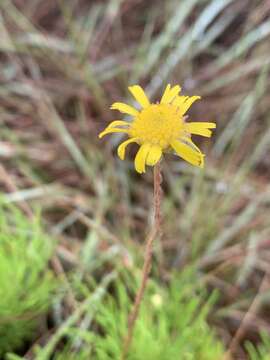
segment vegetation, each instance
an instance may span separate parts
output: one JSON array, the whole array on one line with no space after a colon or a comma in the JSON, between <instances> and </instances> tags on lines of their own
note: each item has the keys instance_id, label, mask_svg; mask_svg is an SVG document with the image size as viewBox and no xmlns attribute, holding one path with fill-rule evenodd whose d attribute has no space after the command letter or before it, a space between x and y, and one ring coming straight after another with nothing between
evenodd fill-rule
<instances>
[{"instance_id":1,"label":"vegetation","mask_svg":"<svg viewBox=\"0 0 270 360\"><path fill-rule=\"evenodd\" d=\"M263 360L269 358L269 201L269 153L270 141L269 118L270 9L268 0L139 0L77 1L3 0L0 4L0 124L1 128L0 157L1 204L0 209L0 353L3 358L56 359L106 359L119 356L124 327L141 271L145 239L152 222L152 173L136 174L133 169L134 147L130 146L125 163L116 157L117 137L112 137L102 144L97 135L116 115L109 110L109 104L120 99L130 101L127 86L138 83L143 86L153 102L159 99L166 83L181 84L183 94L202 94L202 100L194 105L189 113L193 121L215 121L217 128L211 140L194 139L206 155L205 170L196 169L168 154L163 162L162 236L155 240L154 265L136 329L129 359L159 358L207 359L222 358L225 351L232 350L232 358Z\"/></svg>"},{"instance_id":2,"label":"vegetation","mask_svg":"<svg viewBox=\"0 0 270 360\"><path fill-rule=\"evenodd\" d=\"M129 359L139 360L144 358L151 359L170 359L177 358L180 353L182 359L202 358L206 360L221 358L223 351L221 343L215 337L206 322L206 317L208 313L210 304L212 305L213 298L206 304L202 304L202 295L200 292L196 293L191 285L194 277L184 273L179 277L175 277L171 282L169 289L166 291L155 284L151 284L152 290L146 298L141 309L140 316L135 326L134 339L130 352ZM117 289L116 301L113 297L105 306L101 308L97 316L97 322L100 327L101 335L96 335L93 341L96 352L96 359L117 359L121 358L122 346L122 340L126 332L127 317L130 306L130 301L124 287L120 285Z\"/></svg>"},{"instance_id":3,"label":"vegetation","mask_svg":"<svg viewBox=\"0 0 270 360\"><path fill-rule=\"evenodd\" d=\"M269 335L265 333L263 333L262 336L262 343L256 348L252 343L248 342L246 346L249 355L251 360L266 360L269 358L270 350L270 344Z\"/></svg>"},{"instance_id":4,"label":"vegetation","mask_svg":"<svg viewBox=\"0 0 270 360\"><path fill-rule=\"evenodd\" d=\"M56 282L51 272L48 268L48 261L52 253L52 241L41 232L40 226L37 218L30 222L15 208L7 208L2 205L0 215L0 224L1 228L0 239L0 272L1 274L0 283L0 354L2 355L9 351L23 346L24 341L31 339L36 331L46 320L45 316L51 303Z\"/></svg>"}]
</instances>

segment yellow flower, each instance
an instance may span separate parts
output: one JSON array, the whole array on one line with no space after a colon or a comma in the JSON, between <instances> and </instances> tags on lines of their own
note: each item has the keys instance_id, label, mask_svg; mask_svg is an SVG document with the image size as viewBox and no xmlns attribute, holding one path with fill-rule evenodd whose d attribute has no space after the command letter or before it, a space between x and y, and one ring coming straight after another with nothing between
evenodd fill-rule
<instances>
[{"instance_id":1,"label":"yellow flower","mask_svg":"<svg viewBox=\"0 0 270 360\"><path fill-rule=\"evenodd\" d=\"M133 142L137 143L140 147L135 158L135 168L137 172L141 173L145 172L145 165L154 166L160 159L163 152L173 151L184 160L195 166L204 167L204 155L196 145L191 141L191 134L202 135L200 136L210 137L212 133L211 129L216 128L216 124L211 122L185 122L185 114L194 102L200 98L200 96L179 96L181 89L179 85L172 87L168 84L160 102L155 104L150 103L143 89L138 85L130 86L129 90L142 108L140 111L131 106L124 103L117 102L112 105L110 109L118 110L122 113L133 116L133 121L129 122L121 120L116 120L110 123L104 131L99 134L99 138L110 133L126 133L130 138L119 145L118 150L118 155L122 161L125 157L125 150L127 145Z\"/></svg>"}]
</instances>

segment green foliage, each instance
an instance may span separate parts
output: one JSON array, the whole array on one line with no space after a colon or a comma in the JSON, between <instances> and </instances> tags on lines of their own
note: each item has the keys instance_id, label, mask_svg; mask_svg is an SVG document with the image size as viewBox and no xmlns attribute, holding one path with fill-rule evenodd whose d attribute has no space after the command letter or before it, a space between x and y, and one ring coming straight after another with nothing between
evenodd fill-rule
<instances>
[{"instance_id":1,"label":"green foliage","mask_svg":"<svg viewBox=\"0 0 270 360\"><path fill-rule=\"evenodd\" d=\"M135 327L134 338L129 354L128 360L158 359L163 360L180 358L184 360L193 359L203 359L208 360L221 358L222 346L215 338L206 321L206 317L213 301L213 297L203 304L203 293L191 289L195 278L190 274L186 272L173 279L167 291L161 288L157 284L153 284L142 304L140 315ZM131 307L130 300L123 284L118 284L116 299L111 296L97 314L97 321L101 331L97 333L94 342L96 350L96 359L100 360L119 359L123 343L123 339L126 334L126 328L128 313Z\"/></svg>"},{"instance_id":2,"label":"green foliage","mask_svg":"<svg viewBox=\"0 0 270 360\"><path fill-rule=\"evenodd\" d=\"M214 294L206 302L205 293L195 288L196 284L193 271L186 271L182 274L175 276L168 286L162 287L153 281L148 284L148 288L140 310L140 315L136 323L132 345L129 353L128 360L162 360L179 359L188 360L197 359L212 360L221 359L223 352L223 346L216 338L213 331L208 325L206 319L209 311L212 307L216 297ZM63 353L56 355L56 360L69 359L116 360L120 359L123 346L123 339L127 332L127 323L128 315L132 305L131 294L134 294L138 284L135 285L134 277L125 277L125 281L118 280L112 290L99 305L95 316L91 318L92 329L88 331L75 331L73 327L69 333L69 343ZM77 353L74 339L81 340L81 351L88 349L88 353Z\"/></svg>"},{"instance_id":3,"label":"green foliage","mask_svg":"<svg viewBox=\"0 0 270 360\"><path fill-rule=\"evenodd\" d=\"M52 275L47 268L47 264L52 252L52 242L42 232L38 219L29 220L17 209L13 207L0 206L0 225L1 229L0 236L0 331L0 354L4 354L8 351L13 350L22 345L24 341L30 337L35 329L39 318L47 309L50 303L50 299L54 285L54 281Z\"/></svg>"},{"instance_id":4,"label":"green foliage","mask_svg":"<svg viewBox=\"0 0 270 360\"><path fill-rule=\"evenodd\" d=\"M270 356L270 338L268 334L264 333L261 334L262 342L257 346L256 346L250 342L247 342L246 347L247 350L249 355L249 359L252 360L269 360Z\"/></svg>"}]
</instances>

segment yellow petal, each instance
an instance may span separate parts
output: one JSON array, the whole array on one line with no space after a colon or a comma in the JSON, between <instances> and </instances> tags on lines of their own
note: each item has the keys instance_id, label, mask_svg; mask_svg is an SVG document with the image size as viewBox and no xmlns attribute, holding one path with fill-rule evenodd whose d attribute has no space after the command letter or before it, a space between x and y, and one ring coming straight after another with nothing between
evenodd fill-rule
<instances>
[{"instance_id":1,"label":"yellow petal","mask_svg":"<svg viewBox=\"0 0 270 360\"><path fill-rule=\"evenodd\" d=\"M146 159L146 164L150 166L154 166L160 159L162 154L162 150L160 146L156 145L155 145L151 147L150 150Z\"/></svg>"},{"instance_id":2,"label":"yellow petal","mask_svg":"<svg viewBox=\"0 0 270 360\"><path fill-rule=\"evenodd\" d=\"M183 141L187 143L199 153L202 155L203 155L201 151L195 144L191 139L192 138L182 136L181 139L178 140Z\"/></svg>"},{"instance_id":3,"label":"yellow petal","mask_svg":"<svg viewBox=\"0 0 270 360\"><path fill-rule=\"evenodd\" d=\"M178 94L181 90L180 86L178 84L171 89L168 89L167 91L167 87L162 97L161 102L163 104L169 104Z\"/></svg>"},{"instance_id":4,"label":"yellow petal","mask_svg":"<svg viewBox=\"0 0 270 360\"><path fill-rule=\"evenodd\" d=\"M107 128L112 128L116 126L130 126L130 123L126 121L120 120L117 120L113 121L109 124Z\"/></svg>"},{"instance_id":5,"label":"yellow petal","mask_svg":"<svg viewBox=\"0 0 270 360\"><path fill-rule=\"evenodd\" d=\"M128 130L127 129L117 128L113 128L107 127L106 129L99 134L99 138L101 138L106 135L110 133L119 133L123 132L124 133L128 133Z\"/></svg>"},{"instance_id":6,"label":"yellow petal","mask_svg":"<svg viewBox=\"0 0 270 360\"><path fill-rule=\"evenodd\" d=\"M136 116L138 113L138 111L133 107L124 103L117 102L113 104L112 103L111 109L115 110L119 110L120 112L134 116Z\"/></svg>"},{"instance_id":7,"label":"yellow petal","mask_svg":"<svg viewBox=\"0 0 270 360\"><path fill-rule=\"evenodd\" d=\"M135 160L135 168L138 173L142 173L145 172L145 168L146 160L148 154L151 147L151 145L149 144L143 144L139 149L136 155Z\"/></svg>"},{"instance_id":8,"label":"yellow petal","mask_svg":"<svg viewBox=\"0 0 270 360\"><path fill-rule=\"evenodd\" d=\"M181 108L185 102L189 97L190 96L179 96L175 97L175 98L172 103L173 105L178 107Z\"/></svg>"},{"instance_id":9,"label":"yellow petal","mask_svg":"<svg viewBox=\"0 0 270 360\"><path fill-rule=\"evenodd\" d=\"M185 126L186 131L187 131L192 134L200 135L202 136L209 137L212 135L212 131L208 129L212 129L216 128L216 124L211 122L192 122L190 123L186 123Z\"/></svg>"},{"instance_id":10,"label":"yellow petal","mask_svg":"<svg viewBox=\"0 0 270 360\"><path fill-rule=\"evenodd\" d=\"M184 103L180 106L180 116L183 116L195 101L201 98L200 96L190 96L192 97L188 97L188 99L186 99Z\"/></svg>"},{"instance_id":11,"label":"yellow petal","mask_svg":"<svg viewBox=\"0 0 270 360\"><path fill-rule=\"evenodd\" d=\"M144 108L148 107L150 104L149 100L144 91L139 85L136 85L128 87L129 90L140 105Z\"/></svg>"},{"instance_id":12,"label":"yellow petal","mask_svg":"<svg viewBox=\"0 0 270 360\"><path fill-rule=\"evenodd\" d=\"M171 85L169 83L166 87L162 97L160 103L163 103L164 101L164 99L166 99L168 95L169 94L171 89Z\"/></svg>"},{"instance_id":13,"label":"yellow petal","mask_svg":"<svg viewBox=\"0 0 270 360\"><path fill-rule=\"evenodd\" d=\"M137 138L132 138L130 139L129 139L125 141L119 145L117 151L118 155L121 160L124 160L125 156L125 152L126 148L127 145L133 142L136 142Z\"/></svg>"},{"instance_id":14,"label":"yellow petal","mask_svg":"<svg viewBox=\"0 0 270 360\"><path fill-rule=\"evenodd\" d=\"M183 143L179 141L172 141L171 144L172 148L176 151L176 153L186 161L190 163L195 166L198 166L202 168L204 165L204 155L196 151L186 144Z\"/></svg>"}]
</instances>

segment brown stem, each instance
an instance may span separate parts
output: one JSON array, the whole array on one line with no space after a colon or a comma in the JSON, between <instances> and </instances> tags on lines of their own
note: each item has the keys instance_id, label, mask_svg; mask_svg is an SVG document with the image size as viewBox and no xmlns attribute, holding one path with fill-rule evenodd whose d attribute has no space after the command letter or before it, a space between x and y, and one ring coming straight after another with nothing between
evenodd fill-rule
<instances>
[{"instance_id":1,"label":"brown stem","mask_svg":"<svg viewBox=\"0 0 270 360\"><path fill-rule=\"evenodd\" d=\"M154 168L154 224L150 233L147 239L145 251L143 268L142 273L142 278L140 287L137 292L133 308L129 316L128 325L128 332L126 337L124 341L123 350L121 359L124 360L126 359L130 345L132 340L135 323L138 317L140 307L143 297L151 268L152 263L153 247L153 242L155 238L158 234L160 230L161 224L161 210L160 212L162 190L161 189L162 175L161 177L160 162Z\"/></svg>"}]
</instances>

